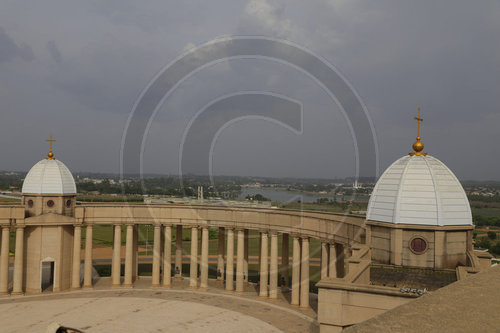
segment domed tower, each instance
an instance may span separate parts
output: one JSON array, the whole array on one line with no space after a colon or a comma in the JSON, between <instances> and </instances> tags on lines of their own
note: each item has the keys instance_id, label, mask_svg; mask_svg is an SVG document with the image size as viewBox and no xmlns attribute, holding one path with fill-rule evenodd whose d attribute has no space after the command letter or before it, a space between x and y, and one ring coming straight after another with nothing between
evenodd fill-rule
<instances>
[{"instance_id":1,"label":"domed tower","mask_svg":"<svg viewBox=\"0 0 500 333\"><path fill-rule=\"evenodd\" d=\"M473 226L470 206L465 191L454 174L443 162L423 152L424 144L420 141L419 126L417 140L413 145L414 152L395 161L380 177L371 195L367 212L367 239L372 249L372 262L377 263L415 267L440 268L455 268L460 265L467 265L468 261L467 256L473 254L472 235ZM420 126L421 119L420 114L415 118Z\"/></svg>"},{"instance_id":2,"label":"domed tower","mask_svg":"<svg viewBox=\"0 0 500 333\"><path fill-rule=\"evenodd\" d=\"M22 189L22 202L25 207L24 256L24 271L25 276L23 286L26 293L38 293L52 287L53 292L71 288L72 257L74 235L81 238L80 234L75 235L75 224L74 213L76 201L76 186L72 175L68 168L60 161L55 159L52 149L52 136L50 140L50 150L46 159L41 160L31 168L24 181Z\"/></svg>"},{"instance_id":3,"label":"domed tower","mask_svg":"<svg viewBox=\"0 0 500 333\"><path fill-rule=\"evenodd\" d=\"M76 193L76 187L74 179L68 168L60 161L55 159L51 147L47 158L40 161L31 168L26 177L23 183L22 191L23 197L23 203L26 207L27 217L37 216L49 213L53 213L73 217ZM51 142L56 141L51 138Z\"/></svg>"}]
</instances>

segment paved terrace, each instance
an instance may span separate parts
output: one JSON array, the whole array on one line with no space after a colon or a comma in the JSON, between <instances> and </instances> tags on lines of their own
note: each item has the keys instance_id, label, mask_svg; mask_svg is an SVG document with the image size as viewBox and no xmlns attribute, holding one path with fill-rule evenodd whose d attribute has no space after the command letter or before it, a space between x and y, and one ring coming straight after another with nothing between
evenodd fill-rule
<instances>
[{"instance_id":1,"label":"paved terrace","mask_svg":"<svg viewBox=\"0 0 500 333\"><path fill-rule=\"evenodd\" d=\"M253 284L246 285L243 293L225 292L222 283L209 279L209 290L189 290L189 279L174 280L171 288L151 288L151 281L149 277L141 277L134 284L134 288L111 288L111 278L100 278L92 289L59 293L46 293L35 296L0 296L0 314L1 330L7 332L44 332L47 326L53 322L82 330L87 333L98 332L172 332L180 331L231 332L241 331L256 332L319 332L316 317L317 300L316 295L310 294L311 309L302 309L289 305L289 293L279 293L278 299L274 300L258 297L257 287Z\"/></svg>"}]
</instances>

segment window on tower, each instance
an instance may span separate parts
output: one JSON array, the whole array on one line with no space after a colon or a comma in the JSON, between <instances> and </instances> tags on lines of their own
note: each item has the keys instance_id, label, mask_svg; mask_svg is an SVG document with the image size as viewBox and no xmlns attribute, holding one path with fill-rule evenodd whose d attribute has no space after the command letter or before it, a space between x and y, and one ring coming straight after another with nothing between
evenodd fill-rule
<instances>
[{"instance_id":1,"label":"window on tower","mask_svg":"<svg viewBox=\"0 0 500 333\"><path fill-rule=\"evenodd\" d=\"M425 252L427 248L427 243L423 238L419 237L415 237L411 239L410 244L410 249L416 254L421 254Z\"/></svg>"}]
</instances>

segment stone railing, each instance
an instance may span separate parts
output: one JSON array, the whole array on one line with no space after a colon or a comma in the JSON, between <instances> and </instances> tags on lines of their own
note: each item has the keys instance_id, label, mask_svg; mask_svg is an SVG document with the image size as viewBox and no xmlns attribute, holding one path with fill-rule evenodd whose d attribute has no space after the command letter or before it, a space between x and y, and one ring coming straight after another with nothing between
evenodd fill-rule
<instances>
[{"instance_id":1,"label":"stone railing","mask_svg":"<svg viewBox=\"0 0 500 333\"><path fill-rule=\"evenodd\" d=\"M370 246L357 244L352 249L352 256L347 261L348 267L347 271L347 275L343 278L344 282L349 283L366 284L370 284L370 276L371 254Z\"/></svg>"}]
</instances>

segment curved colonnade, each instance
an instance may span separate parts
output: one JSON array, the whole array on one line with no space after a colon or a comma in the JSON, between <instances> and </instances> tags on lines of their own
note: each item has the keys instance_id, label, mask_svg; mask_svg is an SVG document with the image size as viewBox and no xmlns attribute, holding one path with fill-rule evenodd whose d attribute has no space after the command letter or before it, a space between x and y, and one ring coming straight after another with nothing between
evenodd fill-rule
<instances>
[{"instance_id":1,"label":"curved colonnade","mask_svg":"<svg viewBox=\"0 0 500 333\"><path fill-rule=\"evenodd\" d=\"M217 266L217 280L225 280L225 290L242 292L248 279L248 230L260 231L259 272L259 295L263 297L278 298L278 284L289 287L289 237L293 238L292 263L291 304L309 307L309 238L315 238L321 241L321 276L344 277L344 249L356 244L363 243L365 238L364 218L350 215L278 209L192 205L151 205L109 203L105 204L80 204L75 207L74 216L44 221L43 225L74 225L72 258L71 289L80 289L81 251L81 228L86 227L83 288L92 288L92 273L93 225L113 225L112 283L114 287L131 287L138 275L138 224L154 225L152 269L152 286L170 286L173 278L180 278L182 269L182 228L191 228L190 274L189 279L190 288L207 289L208 283L209 228L218 229ZM20 216L16 219L9 219L8 224L0 218L2 229L2 241L0 251L0 293L8 293L8 238L11 227L16 227L16 254L14 262L13 294L22 293L24 228L43 224L36 220L31 221ZM121 240L122 228L126 229L125 264L123 284L121 277ZM278 266L278 252L279 237L282 237L281 269ZM176 230L175 250L172 254L172 233ZM201 228L201 252L198 248L198 233ZM283 275L282 281L278 282L278 271Z\"/></svg>"}]
</instances>

